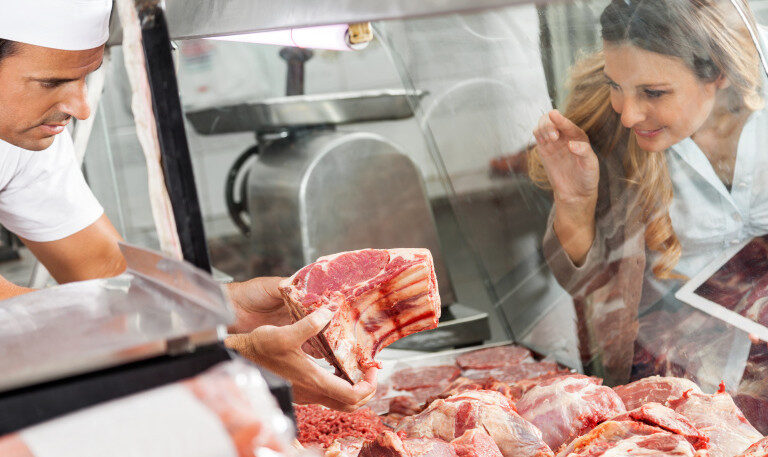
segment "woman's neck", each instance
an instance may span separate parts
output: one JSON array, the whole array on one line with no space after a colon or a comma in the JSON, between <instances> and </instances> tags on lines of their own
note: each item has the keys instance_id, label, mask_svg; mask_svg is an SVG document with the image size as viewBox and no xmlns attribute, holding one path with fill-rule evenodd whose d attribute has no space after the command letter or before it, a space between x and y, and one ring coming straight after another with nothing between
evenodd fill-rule
<instances>
[{"instance_id":1,"label":"woman's neck","mask_svg":"<svg viewBox=\"0 0 768 457\"><path fill-rule=\"evenodd\" d=\"M726 186L732 184L738 143L742 131L751 112L744 108L736 112L729 108L723 92L724 96L718 98L711 114L698 131L690 137L704 153L710 162L717 175Z\"/></svg>"}]
</instances>

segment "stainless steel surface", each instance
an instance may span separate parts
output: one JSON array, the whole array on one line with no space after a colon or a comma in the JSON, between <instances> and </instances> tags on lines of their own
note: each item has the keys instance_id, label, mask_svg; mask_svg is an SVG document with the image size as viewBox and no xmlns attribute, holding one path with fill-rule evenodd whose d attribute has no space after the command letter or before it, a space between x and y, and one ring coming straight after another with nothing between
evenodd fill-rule
<instances>
[{"instance_id":1,"label":"stainless steel surface","mask_svg":"<svg viewBox=\"0 0 768 457\"><path fill-rule=\"evenodd\" d=\"M417 102L425 93L396 89L394 90L382 90L282 97L250 102L241 102L232 105L202 108L188 107L186 115L195 130L202 134L214 134L247 131L262 131L304 126L333 125L382 120L393 120L407 118L413 115L411 103Z\"/></svg>"},{"instance_id":2,"label":"stainless steel surface","mask_svg":"<svg viewBox=\"0 0 768 457\"><path fill-rule=\"evenodd\" d=\"M322 131L309 134L299 132L288 138L271 142L261 151L250 172L248 183L249 206L252 222L251 231L256 255L274 265L274 274L288 274L324 255L344 251L368 248L423 247L432 251L442 299L446 305L456 300L443 258L432 213L419 172L414 163L391 142L375 134Z\"/></svg>"},{"instance_id":3,"label":"stainless steel surface","mask_svg":"<svg viewBox=\"0 0 768 457\"><path fill-rule=\"evenodd\" d=\"M435 350L450 347L456 347L481 344L490 338L489 314L459 303L453 303L448 310L444 310L444 315L437 328L417 333L401 339L388 347L395 349L418 350Z\"/></svg>"},{"instance_id":4,"label":"stainless steel surface","mask_svg":"<svg viewBox=\"0 0 768 457\"><path fill-rule=\"evenodd\" d=\"M244 33L269 30L333 24L363 22L392 19L397 19L478 11L515 5L534 3L529 0L394 0L387 1L373 0L297 0L277 2L266 0L166 0L169 29L173 39L184 39ZM121 41L120 24L114 21L108 45L119 45ZM542 0L536 3L558 3L562 0Z\"/></svg>"},{"instance_id":5,"label":"stainless steel surface","mask_svg":"<svg viewBox=\"0 0 768 457\"><path fill-rule=\"evenodd\" d=\"M218 340L218 328L232 322L233 316L221 286L205 273L183 263L162 257L155 253L129 246L121 246L128 265L128 272L115 278L78 282L42 290L3 301L0 305L0 374L0 391L93 371L176 351L183 351Z\"/></svg>"}]
</instances>

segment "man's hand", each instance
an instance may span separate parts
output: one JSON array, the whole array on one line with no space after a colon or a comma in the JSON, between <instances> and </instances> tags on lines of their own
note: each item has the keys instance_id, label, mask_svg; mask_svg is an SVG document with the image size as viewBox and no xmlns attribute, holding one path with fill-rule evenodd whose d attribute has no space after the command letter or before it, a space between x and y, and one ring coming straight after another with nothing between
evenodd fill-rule
<instances>
[{"instance_id":1,"label":"man's hand","mask_svg":"<svg viewBox=\"0 0 768 457\"><path fill-rule=\"evenodd\" d=\"M285 278L277 277L262 277L239 283L228 284L228 294L235 308L236 322L228 329L232 333L247 333L262 325L284 326L293 322L288 309L284 304L281 294L278 288L280 281Z\"/></svg>"},{"instance_id":2,"label":"man's hand","mask_svg":"<svg viewBox=\"0 0 768 457\"><path fill-rule=\"evenodd\" d=\"M262 325L248 334L231 335L225 342L228 347L237 350L240 354L291 382L295 401L299 403L318 403L337 410L352 411L367 403L375 392L377 368L372 368L367 372L364 380L353 386L346 381L330 373L312 361L302 349L302 345L310 338L318 334L327 324L332 316L332 312L322 309L314 312L294 324L278 327L271 325Z\"/></svg>"}]
</instances>

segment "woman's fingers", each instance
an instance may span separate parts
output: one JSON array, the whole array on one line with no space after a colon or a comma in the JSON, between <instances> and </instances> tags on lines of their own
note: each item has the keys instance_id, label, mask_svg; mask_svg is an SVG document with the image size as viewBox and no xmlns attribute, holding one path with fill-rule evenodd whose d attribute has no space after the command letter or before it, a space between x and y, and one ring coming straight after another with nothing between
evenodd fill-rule
<instances>
[{"instance_id":1,"label":"woman's fingers","mask_svg":"<svg viewBox=\"0 0 768 457\"><path fill-rule=\"evenodd\" d=\"M571 139L582 141L588 141L586 133L574 123L563 115L557 110L553 110L548 113L548 118L552 123L554 128L560 131L565 136Z\"/></svg>"}]
</instances>

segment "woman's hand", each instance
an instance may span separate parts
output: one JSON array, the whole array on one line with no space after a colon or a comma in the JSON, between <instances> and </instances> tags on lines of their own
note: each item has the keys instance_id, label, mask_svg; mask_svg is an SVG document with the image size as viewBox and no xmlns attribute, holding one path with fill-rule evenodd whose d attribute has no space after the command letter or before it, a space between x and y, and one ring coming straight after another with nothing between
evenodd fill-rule
<instances>
[{"instance_id":1,"label":"woman's hand","mask_svg":"<svg viewBox=\"0 0 768 457\"><path fill-rule=\"evenodd\" d=\"M595 211L597 200L599 176L599 163L585 132L555 109L541 117L534 133L537 143L537 150L553 190L555 208L554 229L565 251L576 265L580 265L584 260L594 240L595 232Z\"/></svg>"},{"instance_id":2,"label":"woman's hand","mask_svg":"<svg viewBox=\"0 0 768 457\"><path fill-rule=\"evenodd\" d=\"M310 338L318 334L328 323L332 317L332 312L324 309L319 309L293 324L280 327L269 325L260 326L248 334L230 335L225 342L227 346L237 351L243 356L291 382L295 402L300 403L318 403L337 410L352 411L367 403L375 393L377 369L373 368L367 371L364 380L353 385L327 371L312 361L302 349L302 345Z\"/></svg>"}]
</instances>

